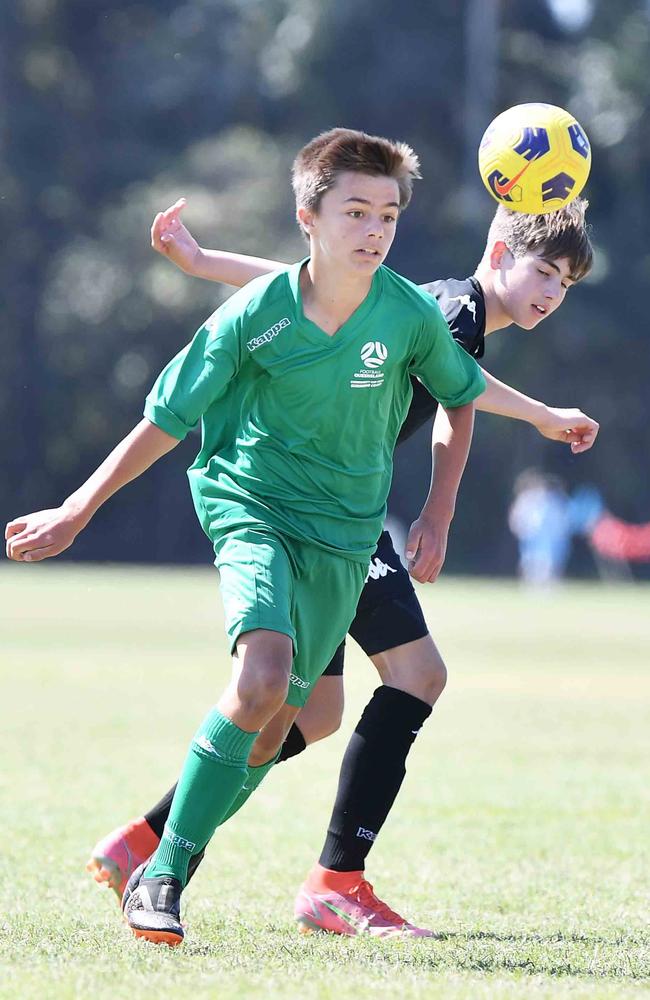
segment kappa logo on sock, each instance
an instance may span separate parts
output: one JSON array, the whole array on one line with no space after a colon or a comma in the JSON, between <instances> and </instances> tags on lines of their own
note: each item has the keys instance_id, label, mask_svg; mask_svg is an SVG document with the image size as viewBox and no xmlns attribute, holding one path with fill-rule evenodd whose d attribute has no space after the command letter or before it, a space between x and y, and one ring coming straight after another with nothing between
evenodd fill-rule
<instances>
[{"instance_id":1,"label":"kappa logo on sock","mask_svg":"<svg viewBox=\"0 0 650 1000\"><path fill-rule=\"evenodd\" d=\"M368 829L364 828L360 826L357 831L356 837L361 839L365 839L371 842L375 841L377 837L376 833Z\"/></svg>"},{"instance_id":2,"label":"kappa logo on sock","mask_svg":"<svg viewBox=\"0 0 650 1000\"><path fill-rule=\"evenodd\" d=\"M220 759L224 759L224 757L214 746L207 736L203 734L201 734L194 739L194 743L200 748L212 755Z\"/></svg>"},{"instance_id":3,"label":"kappa logo on sock","mask_svg":"<svg viewBox=\"0 0 650 1000\"><path fill-rule=\"evenodd\" d=\"M178 847L190 853L196 852L196 844L176 834L166 825L164 829L164 838L171 842L173 846Z\"/></svg>"}]
</instances>

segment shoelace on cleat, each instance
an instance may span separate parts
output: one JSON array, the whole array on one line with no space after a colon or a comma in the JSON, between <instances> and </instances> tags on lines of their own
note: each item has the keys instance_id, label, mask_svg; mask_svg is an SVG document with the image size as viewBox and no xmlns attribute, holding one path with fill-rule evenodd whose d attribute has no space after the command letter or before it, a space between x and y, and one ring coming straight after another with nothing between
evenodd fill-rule
<instances>
[{"instance_id":1,"label":"shoelace on cleat","mask_svg":"<svg viewBox=\"0 0 650 1000\"><path fill-rule=\"evenodd\" d=\"M356 897L361 904L372 909L380 916L384 919L402 925L406 925L407 921L376 896L373 887L367 880L362 879L359 884L350 890L350 894ZM372 916L368 919L372 920Z\"/></svg>"}]
</instances>

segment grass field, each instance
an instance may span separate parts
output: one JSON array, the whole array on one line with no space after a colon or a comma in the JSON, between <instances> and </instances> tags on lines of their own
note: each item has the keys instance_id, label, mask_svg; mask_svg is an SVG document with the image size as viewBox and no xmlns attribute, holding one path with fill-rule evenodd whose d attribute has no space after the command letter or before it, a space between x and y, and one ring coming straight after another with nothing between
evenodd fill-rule
<instances>
[{"instance_id":1,"label":"grass field","mask_svg":"<svg viewBox=\"0 0 650 1000\"><path fill-rule=\"evenodd\" d=\"M650 588L644 587L565 586L552 594L529 594L506 582L444 580L420 593L451 672L448 690L414 748L403 793L370 858L369 874L379 894L413 920L435 928L440 936L429 941L377 941L297 936L291 918L293 895L321 847L345 741L374 685L373 670L356 649L350 649L347 670L348 703L342 732L275 771L245 810L220 833L199 876L186 893L187 944L173 952L130 939L111 893L100 891L83 870L88 850L100 834L151 805L174 779L189 738L204 710L220 690L228 670L214 570L83 568L48 565L0 569L0 657L1 661L0 776L3 847L0 856L2 915L0 997L13 999L142 997L361 1000L368 998L626 998L650 996L649 862L650 858Z\"/></svg>"}]
</instances>

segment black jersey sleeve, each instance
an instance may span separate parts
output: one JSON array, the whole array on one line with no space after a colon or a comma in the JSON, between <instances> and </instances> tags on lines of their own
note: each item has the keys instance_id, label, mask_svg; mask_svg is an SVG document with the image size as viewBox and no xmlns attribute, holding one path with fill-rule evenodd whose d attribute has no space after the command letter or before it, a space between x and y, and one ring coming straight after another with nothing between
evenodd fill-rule
<instances>
[{"instance_id":1,"label":"black jersey sleeve","mask_svg":"<svg viewBox=\"0 0 650 1000\"><path fill-rule=\"evenodd\" d=\"M478 359L484 355L485 321L485 303L483 291L477 279L471 277L463 280L447 279L434 281L419 286L436 299L449 325L453 337L469 354ZM403 442L435 415L438 405L436 401L417 378L412 377L413 398L406 418L398 435L397 444Z\"/></svg>"}]
</instances>

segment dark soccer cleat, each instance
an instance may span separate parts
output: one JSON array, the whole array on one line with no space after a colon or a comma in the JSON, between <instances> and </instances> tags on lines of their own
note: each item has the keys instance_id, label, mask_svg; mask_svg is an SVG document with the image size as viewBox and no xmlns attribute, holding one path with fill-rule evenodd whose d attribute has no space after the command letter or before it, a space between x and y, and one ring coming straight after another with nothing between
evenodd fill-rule
<instances>
[{"instance_id":1,"label":"dark soccer cleat","mask_svg":"<svg viewBox=\"0 0 650 1000\"><path fill-rule=\"evenodd\" d=\"M135 936L157 943L163 943L173 947L181 944L184 938L184 932L180 919L180 899L183 888L178 880L171 876L148 878L143 877L148 862L145 862L134 871L127 884L122 901L122 907L125 919Z\"/></svg>"}]
</instances>

